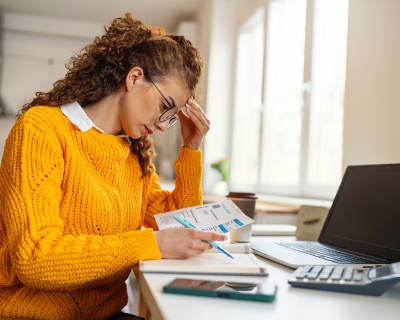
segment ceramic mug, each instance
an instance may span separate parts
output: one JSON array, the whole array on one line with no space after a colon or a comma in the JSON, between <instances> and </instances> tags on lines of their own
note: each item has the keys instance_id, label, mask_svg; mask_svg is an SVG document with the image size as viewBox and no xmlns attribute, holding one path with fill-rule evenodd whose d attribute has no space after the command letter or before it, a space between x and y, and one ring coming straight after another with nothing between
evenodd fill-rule
<instances>
[{"instance_id":1,"label":"ceramic mug","mask_svg":"<svg viewBox=\"0 0 400 320\"><path fill-rule=\"evenodd\" d=\"M226 197L234 202L245 215L254 220L255 212L255 208L256 200L258 199L255 193L241 192L230 192ZM230 243L241 242L249 242L251 236L252 224L250 224L230 232Z\"/></svg>"}]
</instances>

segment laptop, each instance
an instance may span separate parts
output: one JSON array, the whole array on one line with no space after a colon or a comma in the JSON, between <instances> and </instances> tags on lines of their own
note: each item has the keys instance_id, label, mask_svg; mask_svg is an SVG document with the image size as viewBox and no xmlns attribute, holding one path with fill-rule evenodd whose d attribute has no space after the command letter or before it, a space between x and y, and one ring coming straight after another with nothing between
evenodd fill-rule
<instances>
[{"instance_id":1,"label":"laptop","mask_svg":"<svg viewBox=\"0 0 400 320\"><path fill-rule=\"evenodd\" d=\"M255 254L293 268L309 265L337 265L373 267L400 261L400 164L389 164L385 165L373 165L349 166L346 170L317 242L307 241L278 242L270 243L255 241L251 242L253 250Z\"/></svg>"}]
</instances>

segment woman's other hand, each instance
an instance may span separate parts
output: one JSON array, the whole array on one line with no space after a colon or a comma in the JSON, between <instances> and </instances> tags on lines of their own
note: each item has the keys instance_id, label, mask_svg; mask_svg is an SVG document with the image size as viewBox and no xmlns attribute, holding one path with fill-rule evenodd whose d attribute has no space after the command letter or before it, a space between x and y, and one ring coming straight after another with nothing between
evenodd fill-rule
<instances>
[{"instance_id":1,"label":"woman's other hand","mask_svg":"<svg viewBox=\"0 0 400 320\"><path fill-rule=\"evenodd\" d=\"M205 135L210 129L210 121L202 109L194 100L190 98L185 106L186 110L186 116L181 110L178 114L181 124L181 132L183 140L183 145L187 148L194 150L198 150L203 139Z\"/></svg>"},{"instance_id":2,"label":"woman's other hand","mask_svg":"<svg viewBox=\"0 0 400 320\"><path fill-rule=\"evenodd\" d=\"M158 246L162 255L162 258L177 259L186 259L195 254L199 254L206 250L211 249L211 245L205 241L221 241L226 240L226 236L224 235L213 232L207 232L199 230L187 228L175 228L171 229L166 229L154 232Z\"/></svg>"}]
</instances>

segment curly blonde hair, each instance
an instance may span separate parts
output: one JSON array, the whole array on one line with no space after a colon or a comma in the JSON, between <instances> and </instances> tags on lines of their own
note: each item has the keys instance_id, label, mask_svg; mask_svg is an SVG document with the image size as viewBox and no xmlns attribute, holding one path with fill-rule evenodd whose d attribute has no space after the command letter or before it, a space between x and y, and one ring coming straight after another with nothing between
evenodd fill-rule
<instances>
[{"instance_id":1,"label":"curly blonde hair","mask_svg":"<svg viewBox=\"0 0 400 320\"><path fill-rule=\"evenodd\" d=\"M18 115L20 116L29 109L36 106L46 106L55 107L76 101L83 107L96 102L112 93L121 86L130 70L136 66L141 67L147 80L160 81L165 81L173 77L182 79L187 85L193 97L195 97L199 80L202 74L203 62L198 50L187 40L183 36L167 35L172 41L163 40L151 41L151 28L138 19L134 19L131 13L126 13L124 17L114 19L109 26L104 28L105 32L101 37L97 37L72 58L66 66L67 72L64 78L54 82L52 91L46 92L36 92L36 96L31 102L24 104ZM137 139L131 139L131 152L138 156L141 168L144 176L152 174L154 169L153 162L156 156L152 139L148 136Z\"/></svg>"}]
</instances>

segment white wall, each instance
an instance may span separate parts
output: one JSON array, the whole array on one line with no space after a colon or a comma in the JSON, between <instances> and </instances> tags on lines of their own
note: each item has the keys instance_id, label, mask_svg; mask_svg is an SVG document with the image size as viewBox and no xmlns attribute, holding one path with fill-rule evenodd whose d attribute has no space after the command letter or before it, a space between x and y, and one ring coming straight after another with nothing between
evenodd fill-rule
<instances>
[{"instance_id":1,"label":"white wall","mask_svg":"<svg viewBox=\"0 0 400 320\"><path fill-rule=\"evenodd\" d=\"M66 74L65 65L73 54L92 41L95 36L102 33L102 24L70 20L49 18L5 12L3 16L2 29L2 41L1 52L2 58L1 81L1 93L6 106L16 113L24 104L32 99L36 91L46 91L50 90L54 82Z\"/></svg>"},{"instance_id":2,"label":"white wall","mask_svg":"<svg viewBox=\"0 0 400 320\"><path fill-rule=\"evenodd\" d=\"M205 101L207 101L207 84L208 66L210 51L211 23L212 0L204 0L199 8L197 13L195 19L197 26L196 41L197 39L197 47L203 59L204 63L204 75L200 82L199 89L200 89L198 101L202 104L204 110L207 110L207 105L205 105Z\"/></svg>"},{"instance_id":3,"label":"white wall","mask_svg":"<svg viewBox=\"0 0 400 320\"><path fill-rule=\"evenodd\" d=\"M198 47L205 63L205 74L201 88L201 103L211 122L211 128L205 139L204 146L204 169L203 188L206 193L213 192L219 177L218 173L212 168L210 164L230 155L231 132L231 123L233 118L234 80L235 75L236 45L238 30L243 24L260 6L265 4L266 0L243 1L239 0L205 0L199 9L196 18L198 26Z\"/></svg>"},{"instance_id":4,"label":"white wall","mask_svg":"<svg viewBox=\"0 0 400 320\"><path fill-rule=\"evenodd\" d=\"M66 72L65 66L72 54L72 49L79 50L86 42L73 39L61 39L54 36L38 35L34 35L6 30L3 34L3 48L2 55L3 59L1 92L7 107L12 109L15 113L21 108L23 104L29 101L34 97L34 93L38 91L50 91L53 83L64 76Z\"/></svg>"},{"instance_id":5,"label":"white wall","mask_svg":"<svg viewBox=\"0 0 400 320\"><path fill-rule=\"evenodd\" d=\"M350 0L349 11L348 51L344 119L343 168L352 164L364 164L400 162L400 24L400 0Z\"/></svg>"},{"instance_id":6,"label":"white wall","mask_svg":"<svg viewBox=\"0 0 400 320\"><path fill-rule=\"evenodd\" d=\"M6 139L12 127L15 122L15 118L11 116L7 116L9 117L0 117L0 158L1 160L5 144Z\"/></svg>"},{"instance_id":7,"label":"white wall","mask_svg":"<svg viewBox=\"0 0 400 320\"><path fill-rule=\"evenodd\" d=\"M211 122L211 128L205 139L204 148L204 170L203 187L205 192L212 192L219 177L218 173L212 168L210 164L230 155L230 149L233 113L234 86L237 34L239 29L243 24L260 6L265 4L266 0L243 1L239 0L205 0L200 8L196 17L199 29L198 37L199 41L198 47L205 62L205 75L201 93L202 97L201 102ZM245 127L242 132L245 134Z\"/></svg>"},{"instance_id":8,"label":"white wall","mask_svg":"<svg viewBox=\"0 0 400 320\"><path fill-rule=\"evenodd\" d=\"M265 7L268 2L268 0L260 0L242 1L238 0L240 1L236 1L237 10L236 11L236 27L239 28L245 24L252 15L256 12L258 8L263 7Z\"/></svg>"},{"instance_id":9,"label":"white wall","mask_svg":"<svg viewBox=\"0 0 400 320\"><path fill-rule=\"evenodd\" d=\"M198 17L200 23L204 28L200 37L202 40L202 49L207 49L207 34L209 34L208 46L208 55L206 52L206 71L205 78L207 85L206 99L201 99L211 123L211 128L205 139L204 146L204 172L203 187L206 192L212 191L218 176L211 167L211 163L226 157L229 155L229 146L227 142L229 139L231 112L233 79L234 69L233 71L235 46L235 11L236 13L235 1L225 0L210 0Z\"/></svg>"},{"instance_id":10,"label":"white wall","mask_svg":"<svg viewBox=\"0 0 400 320\"><path fill-rule=\"evenodd\" d=\"M72 55L94 39L95 35L100 35L103 31L103 25L101 24L82 21L48 18L30 15L6 12L2 14L1 39L1 48L0 93L7 108L15 114L19 111L24 103L29 102L37 91L49 91L55 81L64 76L66 72L65 65ZM5 140L14 121L13 117L0 118L0 157L2 156Z\"/></svg>"}]
</instances>

